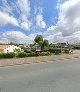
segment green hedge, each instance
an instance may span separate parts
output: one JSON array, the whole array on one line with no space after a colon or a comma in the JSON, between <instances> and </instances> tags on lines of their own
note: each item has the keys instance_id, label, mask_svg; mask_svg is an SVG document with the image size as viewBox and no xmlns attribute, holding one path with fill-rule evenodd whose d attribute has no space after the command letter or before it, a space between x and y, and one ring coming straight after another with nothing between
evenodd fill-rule
<instances>
[{"instance_id":1,"label":"green hedge","mask_svg":"<svg viewBox=\"0 0 80 92\"><path fill-rule=\"evenodd\" d=\"M42 56L51 55L51 53L49 52L33 52L29 53L21 52L19 53L18 53L16 57L22 57L20 58L27 57L31 57Z\"/></svg>"},{"instance_id":2,"label":"green hedge","mask_svg":"<svg viewBox=\"0 0 80 92\"><path fill-rule=\"evenodd\" d=\"M74 46L73 49L80 49L80 46Z\"/></svg>"},{"instance_id":3,"label":"green hedge","mask_svg":"<svg viewBox=\"0 0 80 92\"><path fill-rule=\"evenodd\" d=\"M31 53L31 56L45 56L50 55L52 54L48 51L49 52L35 52Z\"/></svg>"},{"instance_id":4,"label":"green hedge","mask_svg":"<svg viewBox=\"0 0 80 92\"><path fill-rule=\"evenodd\" d=\"M0 58L14 58L15 57L15 53L11 52L12 53L0 53Z\"/></svg>"},{"instance_id":5,"label":"green hedge","mask_svg":"<svg viewBox=\"0 0 80 92\"><path fill-rule=\"evenodd\" d=\"M40 56L45 56L50 55L52 54L48 51L49 52L42 52L41 51Z\"/></svg>"},{"instance_id":6,"label":"green hedge","mask_svg":"<svg viewBox=\"0 0 80 92\"><path fill-rule=\"evenodd\" d=\"M61 53L61 49L59 48L55 48L53 49L49 49L50 53Z\"/></svg>"},{"instance_id":7,"label":"green hedge","mask_svg":"<svg viewBox=\"0 0 80 92\"><path fill-rule=\"evenodd\" d=\"M27 56L26 52L20 52L18 53L17 53L16 57L21 57L22 58Z\"/></svg>"},{"instance_id":8,"label":"green hedge","mask_svg":"<svg viewBox=\"0 0 80 92\"><path fill-rule=\"evenodd\" d=\"M40 54L40 52L32 52L31 51L30 56L39 56Z\"/></svg>"},{"instance_id":9,"label":"green hedge","mask_svg":"<svg viewBox=\"0 0 80 92\"><path fill-rule=\"evenodd\" d=\"M29 51L25 49L24 48L24 52L29 53L32 51Z\"/></svg>"},{"instance_id":10,"label":"green hedge","mask_svg":"<svg viewBox=\"0 0 80 92\"><path fill-rule=\"evenodd\" d=\"M30 57L43 56L51 55L51 53L49 52L32 52L28 53L24 52L19 52L17 53L0 53L0 58L12 58L16 57L21 58L26 57Z\"/></svg>"}]
</instances>

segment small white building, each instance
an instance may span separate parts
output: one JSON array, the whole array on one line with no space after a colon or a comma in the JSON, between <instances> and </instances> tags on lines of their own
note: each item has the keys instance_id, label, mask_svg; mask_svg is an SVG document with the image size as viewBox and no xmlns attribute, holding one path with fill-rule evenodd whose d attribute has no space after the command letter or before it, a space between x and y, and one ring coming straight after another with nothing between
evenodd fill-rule
<instances>
[{"instance_id":1,"label":"small white building","mask_svg":"<svg viewBox=\"0 0 80 92\"><path fill-rule=\"evenodd\" d=\"M15 52L19 52L23 51L20 47L12 45L0 45L0 52L4 53Z\"/></svg>"}]
</instances>

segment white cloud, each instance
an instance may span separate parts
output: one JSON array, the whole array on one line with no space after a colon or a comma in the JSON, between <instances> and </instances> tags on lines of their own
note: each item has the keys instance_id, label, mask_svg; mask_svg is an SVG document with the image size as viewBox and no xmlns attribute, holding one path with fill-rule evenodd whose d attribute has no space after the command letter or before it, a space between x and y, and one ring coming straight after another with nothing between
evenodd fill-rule
<instances>
[{"instance_id":1,"label":"white cloud","mask_svg":"<svg viewBox=\"0 0 80 92\"><path fill-rule=\"evenodd\" d=\"M0 9L0 26L8 24L15 26L19 26L18 19L15 17L14 16L13 10L14 10L13 6L10 5L10 3L8 3L8 0L1 0L0 2L2 3Z\"/></svg>"},{"instance_id":2,"label":"white cloud","mask_svg":"<svg viewBox=\"0 0 80 92\"><path fill-rule=\"evenodd\" d=\"M56 26L49 26L51 27L47 28L47 31L43 34L48 35L54 34L60 32L56 30Z\"/></svg>"},{"instance_id":3,"label":"white cloud","mask_svg":"<svg viewBox=\"0 0 80 92\"><path fill-rule=\"evenodd\" d=\"M59 15L57 24L55 26L53 25L49 27L45 33L43 33L44 37L48 39L49 39L49 41L54 43L57 42L68 42L66 41L73 43L79 43L80 41L80 36L79 38L80 34L80 0L67 0L69 1L64 1L61 5L61 2L57 8L59 9ZM3 4L3 6L1 6L0 17L0 26L8 24L21 27L22 29L26 30L30 30L31 26L32 26L32 22L30 20L31 9L30 6L30 1L28 0L16 0L16 2L11 3L11 6L7 1L9 0L1 0ZM3 40L1 39L0 41L4 41L6 42L11 41L23 43L29 43L33 42L33 38L38 34L32 34L27 36L21 32L13 31L9 31L5 32L3 36ZM47 27L46 23L42 14L42 10L40 6L39 9L35 9L36 21L36 25L37 27L43 29ZM17 19L16 16L14 12L18 13L17 14ZM58 0L59 2L63 0ZM20 40L21 39L23 40ZM26 39L28 40L25 40Z\"/></svg>"},{"instance_id":4,"label":"white cloud","mask_svg":"<svg viewBox=\"0 0 80 92\"><path fill-rule=\"evenodd\" d=\"M8 14L0 11L0 26L7 24L10 24L15 26L19 26L17 19L12 16L11 16Z\"/></svg>"},{"instance_id":5,"label":"white cloud","mask_svg":"<svg viewBox=\"0 0 80 92\"><path fill-rule=\"evenodd\" d=\"M5 38L4 42L6 43L7 41L7 43L12 42L16 43L29 44L33 42L33 39L31 39L31 36L28 36L23 33L19 31L6 31L6 32L2 34L2 38ZM0 41L2 41L1 39Z\"/></svg>"},{"instance_id":6,"label":"white cloud","mask_svg":"<svg viewBox=\"0 0 80 92\"><path fill-rule=\"evenodd\" d=\"M30 14L30 9L31 11L30 7L30 3L29 0L17 0L17 6L20 11L22 16L25 15L28 17Z\"/></svg>"},{"instance_id":7,"label":"white cloud","mask_svg":"<svg viewBox=\"0 0 80 92\"><path fill-rule=\"evenodd\" d=\"M79 13L80 9L80 0L71 0L67 1L60 6L59 20L58 23L58 31L60 27L61 28L63 28L59 31L63 31L62 32L64 36L66 35L70 35L74 33L75 31L79 31L80 27L80 22L79 24L80 18L80 11Z\"/></svg>"},{"instance_id":8,"label":"white cloud","mask_svg":"<svg viewBox=\"0 0 80 92\"><path fill-rule=\"evenodd\" d=\"M54 34L50 35L52 34L49 35L46 35L45 38L49 40L50 43L55 43L66 42L67 44L67 42L71 44L80 44L80 31L79 31L77 32L76 32L73 34L69 36L62 36L62 32L58 32L53 35Z\"/></svg>"},{"instance_id":9,"label":"white cloud","mask_svg":"<svg viewBox=\"0 0 80 92\"><path fill-rule=\"evenodd\" d=\"M57 7L60 9L59 14L58 22L57 22L56 26L52 26L48 28L46 34L49 34L47 33L52 34L53 34L53 37L55 33L57 33L61 32L62 34L62 35L56 38L52 38L54 39L52 40L57 39L56 41L59 42L57 41L61 39L59 38L63 39L60 41L64 40L65 41L74 42L74 43L78 40L80 40L80 38L76 36L79 34L77 34L74 36L73 34L79 31L80 31L80 0L70 0L66 1L59 6L61 7Z\"/></svg>"},{"instance_id":10,"label":"white cloud","mask_svg":"<svg viewBox=\"0 0 80 92\"><path fill-rule=\"evenodd\" d=\"M31 9L30 8L30 4L29 0L18 0L17 2L17 6L19 10L17 11L20 11L20 17L19 17L21 28L23 28L25 30L29 30L31 28L32 24L30 20L28 18L30 17L30 13Z\"/></svg>"},{"instance_id":11,"label":"white cloud","mask_svg":"<svg viewBox=\"0 0 80 92\"><path fill-rule=\"evenodd\" d=\"M25 30L30 30L30 29L32 25L32 23L28 20L26 16L23 16L22 19L23 21L19 24L21 24L21 28Z\"/></svg>"},{"instance_id":12,"label":"white cloud","mask_svg":"<svg viewBox=\"0 0 80 92\"><path fill-rule=\"evenodd\" d=\"M8 39L4 38L0 38L0 43L9 43Z\"/></svg>"},{"instance_id":13,"label":"white cloud","mask_svg":"<svg viewBox=\"0 0 80 92\"><path fill-rule=\"evenodd\" d=\"M33 25L32 22L33 21L36 21L36 25L35 25L34 25L36 29L36 26L39 28L43 28L42 29L46 28L46 23L43 17L42 12L42 10L43 12L42 7L38 6L39 7L35 6L36 7L35 10L35 15L38 15L34 17L32 21L32 19L30 16L31 16L31 11L30 0L12 0L14 1L10 0L12 1L5 0L1 0L2 4L0 7L0 9L3 14L3 16L6 16L3 18L1 18L1 21L3 21L6 19L7 22L4 23L2 22L0 25L4 25L8 24L15 25L16 24L17 25L24 30L30 30L30 27L31 29ZM11 21L12 22L9 21L10 19Z\"/></svg>"},{"instance_id":14,"label":"white cloud","mask_svg":"<svg viewBox=\"0 0 80 92\"><path fill-rule=\"evenodd\" d=\"M21 24L21 28L25 30L29 30L31 26L31 23L30 22L26 23L27 22L22 22Z\"/></svg>"},{"instance_id":15,"label":"white cloud","mask_svg":"<svg viewBox=\"0 0 80 92\"><path fill-rule=\"evenodd\" d=\"M8 3L8 0L1 0L2 4L2 6L0 8L1 8L0 15L0 25L3 25L10 24L14 26L18 26L24 29L25 30L29 30L31 28L32 24L30 20L29 20L31 8L30 10L30 4L29 0L16 0L16 2L14 1L9 1Z\"/></svg>"},{"instance_id":16,"label":"white cloud","mask_svg":"<svg viewBox=\"0 0 80 92\"><path fill-rule=\"evenodd\" d=\"M65 37L65 41L70 43L73 44L80 44L80 31L76 31L78 32L75 32L70 36Z\"/></svg>"},{"instance_id":17,"label":"white cloud","mask_svg":"<svg viewBox=\"0 0 80 92\"><path fill-rule=\"evenodd\" d=\"M0 42L3 43L10 43L11 42L15 43L28 44L26 45L34 43L34 39L36 36L37 35L41 34L41 32L39 33L33 33L29 35L27 35L20 31L7 31L3 33L0 33L1 39L0 37Z\"/></svg>"},{"instance_id":18,"label":"white cloud","mask_svg":"<svg viewBox=\"0 0 80 92\"><path fill-rule=\"evenodd\" d=\"M3 12L12 14L13 9L12 8L8 3L8 1L6 0L2 0L2 10Z\"/></svg>"},{"instance_id":19,"label":"white cloud","mask_svg":"<svg viewBox=\"0 0 80 92\"><path fill-rule=\"evenodd\" d=\"M53 33L48 35L46 34L47 35L44 34L45 39L49 40L50 43L54 43L63 42L63 39L62 34L63 33L59 32L54 34Z\"/></svg>"},{"instance_id":20,"label":"white cloud","mask_svg":"<svg viewBox=\"0 0 80 92\"><path fill-rule=\"evenodd\" d=\"M36 17L36 23L37 27L42 28L46 28L46 24L43 18L42 14L38 14Z\"/></svg>"}]
</instances>

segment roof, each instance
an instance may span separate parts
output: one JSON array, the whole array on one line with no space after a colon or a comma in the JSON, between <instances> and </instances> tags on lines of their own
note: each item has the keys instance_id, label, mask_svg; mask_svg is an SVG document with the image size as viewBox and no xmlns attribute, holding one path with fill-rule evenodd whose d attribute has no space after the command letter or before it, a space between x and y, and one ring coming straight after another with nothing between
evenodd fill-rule
<instances>
[{"instance_id":1,"label":"roof","mask_svg":"<svg viewBox=\"0 0 80 92\"><path fill-rule=\"evenodd\" d=\"M12 45L0 45L0 52L1 52L5 51L3 50L10 46Z\"/></svg>"}]
</instances>

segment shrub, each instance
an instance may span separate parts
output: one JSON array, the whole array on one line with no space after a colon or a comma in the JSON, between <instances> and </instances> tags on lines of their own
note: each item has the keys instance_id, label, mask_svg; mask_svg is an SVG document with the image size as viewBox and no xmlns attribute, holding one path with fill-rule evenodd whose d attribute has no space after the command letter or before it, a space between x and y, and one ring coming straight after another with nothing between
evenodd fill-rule
<instances>
[{"instance_id":1,"label":"shrub","mask_svg":"<svg viewBox=\"0 0 80 92\"><path fill-rule=\"evenodd\" d=\"M42 56L51 55L51 53L49 52L33 52L29 53L26 53L26 57L31 57Z\"/></svg>"},{"instance_id":2,"label":"shrub","mask_svg":"<svg viewBox=\"0 0 80 92\"><path fill-rule=\"evenodd\" d=\"M34 57L39 56L44 56L51 55L51 53L49 52L30 52L32 53L20 52L16 53L10 52L12 53L2 53L0 54L0 58L12 58L17 57L21 58L26 57L31 57L34 56L32 57L36 56Z\"/></svg>"},{"instance_id":3,"label":"shrub","mask_svg":"<svg viewBox=\"0 0 80 92\"><path fill-rule=\"evenodd\" d=\"M74 46L73 49L80 49L80 46Z\"/></svg>"},{"instance_id":4,"label":"shrub","mask_svg":"<svg viewBox=\"0 0 80 92\"><path fill-rule=\"evenodd\" d=\"M52 54L48 51L49 52L42 52L41 51L40 56L45 56L50 55Z\"/></svg>"},{"instance_id":5,"label":"shrub","mask_svg":"<svg viewBox=\"0 0 80 92\"><path fill-rule=\"evenodd\" d=\"M27 53L25 52L21 52L17 53L17 56L15 57L19 57L22 58L27 56Z\"/></svg>"},{"instance_id":6,"label":"shrub","mask_svg":"<svg viewBox=\"0 0 80 92\"><path fill-rule=\"evenodd\" d=\"M29 53L32 51L29 51L25 49L24 48L24 52Z\"/></svg>"},{"instance_id":7,"label":"shrub","mask_svg":"<svg viewBox=\"0 0 80 92\"><path fill-rule=\"evenodd\" d=\"M55 48L54 49L50 49L48 50L52 53L61 53L61 49L59 48Z\"/></svg>"},{"instance_id":8,"label":"shrub","mask_svg":"<svg viewBox=\"0 0 80 92\"><path fill-rule=\"evenodd\" d=\"M30 57L31 56L30 53L26 53L26 57Z\"/></svg>"},{"instance_id":9,"label":"shrub","mask_svg":"<svg viewBox=\"0 0 80 92\"><path fill-rule=\"evenodd\" d=\"M17 57L22 57L20 58L25 57L31 57L42 56L51 55L51 53L49 52L33 52L29 53L21 52L17 54Z\"/></svg>"},{"instance_id":10,"label":"shrub","mask_svg":"<svg viewBox=\"0 0 80 92\"><path fill-rule=\"evenodd\" d=\"M14 58L15 57L15 53L13 52L9 52L11 53L0 53L0 58Z\"/></svg>"},{"instance_id":11,"label":"shrub","mask_svg":"<svg viewBox=\"0 0 80 92\"><path fill-rule=\"evenodd\" d=\"M32 52L31 51L30 56L39 56L40 54L40 52Z\"/></svg>"}]
</instances>

